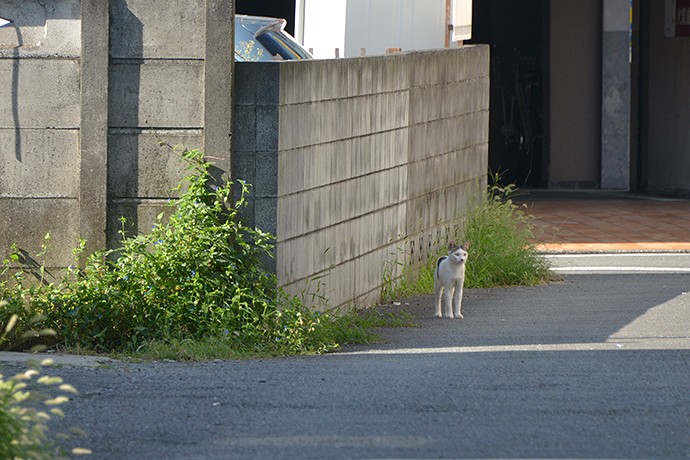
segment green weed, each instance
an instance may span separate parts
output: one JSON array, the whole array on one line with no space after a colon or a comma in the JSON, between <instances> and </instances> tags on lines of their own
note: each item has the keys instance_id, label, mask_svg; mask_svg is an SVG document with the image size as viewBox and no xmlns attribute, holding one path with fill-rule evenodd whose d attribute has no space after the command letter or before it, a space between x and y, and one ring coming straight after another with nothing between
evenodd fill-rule
<instances>
[{"instance_id":1,"label":"green weed","mask_svg":"<svg viewBox=\"0 0 690 460\"><path fill-rule=\"evenodd\" d=\"M420 267L416 267L398 258L385 264L382 279L381 295L380 300L382 304L389 303L398 299L410 297L414 295L431 293L434 289L434 274L436 257L430 257L424 265ZM400 275L395 277L396 270Z\"/></svg>"},{"instance_id":2,"label":"green weed","mask_svg":"<svg viewBox=\"0 0 690 460\"><path fill-rule=\"evenodd\" d=\"M513 203L511 197L515 190L513 186L492 185L488 189L482 204L468 214L463 232L464 240L471 242L466 277L466 286L472 288L520 285L538 285L548 281L550 275L548 262L536 252L533 245L534 233L533 218L521 208Z\"/></svg>"}]
</instances>

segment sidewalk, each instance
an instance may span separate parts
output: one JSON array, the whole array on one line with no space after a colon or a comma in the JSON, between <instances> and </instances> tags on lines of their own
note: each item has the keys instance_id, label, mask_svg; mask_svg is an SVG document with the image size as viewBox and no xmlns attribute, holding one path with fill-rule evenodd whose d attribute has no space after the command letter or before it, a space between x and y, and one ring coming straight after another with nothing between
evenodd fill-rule
<instances>
[{"instance_id":1,"label":"sidewalk","mask_svg":"<svg viewBox=\"0 0 690 460\"><path fill-rule=\"evenodd\" d=\"M519 193L513 202L526 207L526 211L534 216L538 237L538 248L545 253L680 252L690 252L690 200L662 198L598 191L577 191L569 192L541 190L532 190Z\"/></svg>"}]
</instances>

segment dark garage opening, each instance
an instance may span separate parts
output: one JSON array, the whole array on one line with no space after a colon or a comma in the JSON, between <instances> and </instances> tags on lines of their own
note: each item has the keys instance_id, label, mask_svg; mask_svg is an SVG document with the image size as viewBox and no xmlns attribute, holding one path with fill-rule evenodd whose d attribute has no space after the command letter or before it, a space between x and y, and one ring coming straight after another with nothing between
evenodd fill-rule
<instances>
[{"instance_id":1,"label":"dark garage opening","mask_svg":"<svg viewBox=\"0 0 690 460\"><path fill-rule=\"evenodd\" d=\"M548 184L548 158L545 147L549 143L545 140L548 100L548 0L478 0L473 3L473 38L469 43L482 43L491 45L490 137L489 142L489 163L492 173L501 175L501 182L534 188L545 188Z\"/></svg>"},{"instance_id":2,"label":"dark garage opening","mask_svg":"<svg viewBox=\"0 0 690 460\"><path fill-rule=\"evenodd\" d=\"M272 0L236 0L236 6L235 10L236 14L241 14L282 18L287 20L287 25L285 29L287 32L294 36L295 6L295 0L289 0L278 1Z\"/></svg>"}]
</instances>

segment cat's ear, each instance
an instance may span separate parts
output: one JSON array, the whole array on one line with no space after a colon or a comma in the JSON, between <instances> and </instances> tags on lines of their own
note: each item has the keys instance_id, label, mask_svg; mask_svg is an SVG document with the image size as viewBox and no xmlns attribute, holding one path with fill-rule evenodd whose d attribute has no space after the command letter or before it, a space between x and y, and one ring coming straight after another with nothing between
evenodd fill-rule
<instances>
[{"instance_id":1,"label":"cat's ear","mask_svg":"<svg viewBox=\"0 0 690 460\"><path fill-rule=\"evenodd\" d=\"M468 249L470 244L469 241L464 242L460 247L464 250L467 251Z\"/></svg>"},{"instance_id":2,"label":"cat's ear","mask_svg":"<svg viewBox=\"0 0 690 460\"><path fill-rule=\"evenodd\" d=\"M450 241L448 247L449 251L451 252L455 250L458 247L454 241Z\"/></svg>"}]
</instances>

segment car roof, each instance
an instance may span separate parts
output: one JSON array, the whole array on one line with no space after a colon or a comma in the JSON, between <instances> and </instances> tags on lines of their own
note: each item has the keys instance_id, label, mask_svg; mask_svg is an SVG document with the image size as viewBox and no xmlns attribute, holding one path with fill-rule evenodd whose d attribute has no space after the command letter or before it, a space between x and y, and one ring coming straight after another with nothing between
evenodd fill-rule
<instances>
[{"instance_id":1,"label":"car roof","mask_svg":"<svg viewBox=\"0 0 690 460\"><path fill-rule=\"evenodd\" d=\"M263 29L274 28L283 29L287 23L286 19L279 18L255 16L235 14L235 21L239 23L243 27L255 33Z\"/></svg>"}]
</instances>

